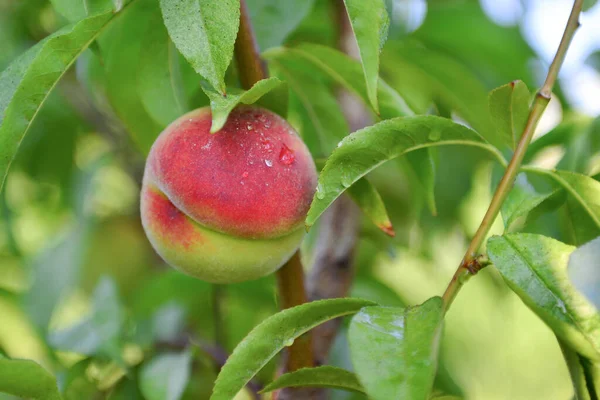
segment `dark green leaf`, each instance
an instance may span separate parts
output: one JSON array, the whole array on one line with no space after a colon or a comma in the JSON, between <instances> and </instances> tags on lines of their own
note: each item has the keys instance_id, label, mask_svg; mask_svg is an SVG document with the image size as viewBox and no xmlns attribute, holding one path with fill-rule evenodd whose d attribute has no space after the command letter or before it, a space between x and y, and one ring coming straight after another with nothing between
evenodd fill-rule
<instances>
[{"instance_id":1,"label":"dark green leaf","mask_svg":"<svg viewBox=\"0 0 600 400\"><path fill-rule=\"evenodd\" d=\"M504 223L505 231L509 231L513 223L520 217L526 216L539 205L556 193L556 191L548 193L538 193L532 185L527 180L525 174L519 174L512 189L503 204L501 212Z\"/></svg>"},{"instance_id":2,"label":"dark green leaf","mask_svg":"<svg viewBox=\"0 0 600 400\"><path fill-rule=\"evenodd\" d=\"M525 171L546 176L550 178L557 184L564 189L568 195L566 210L572 224L574 240L576 244L582 244L600 235L600 182L590 177L575 173L564 171L550 171L538 168L524 167Z\"/></svg>"},{"instance_id":3,"label":"dark green leaf","mask_svg":"<svg viewBox=\"0 0 600 400\"><path fill-rule=\"evenodd\" d=\"M275 390L287 387L319 387L339 389L364 393L363 389L355 374L344 369L331 366L323 366L312 368L304 368L293 372L287 373L282 375L266 386L260 393L264 393L271 392Z\"/></svg>"},{"instance_id":4,"label":"dark green leaf","mask_svg":"<svg viewBox=\"0 0 600 400\"><path fill-rule=\"evenodd\" d=\"M450 56L462 61L481 74L495 86L516 79L522 79L530 86L533 82L533 76L529 61L535 57L534 52L523 37L518 26L508 27L501 26L491 21L482 9L479 2L473 1L450 2L446 1L428 2L426 19L413 35L432 49L439 49L444 51Z\"/></svg>"},{"instance_id":5,"label":"dark green leaf","mask_svg":"<svg viewBox=\"0 0 600 400\"><path fill-rule=\"evenodd\" d=\"M247 3L253 25L255 35L260 49L264 50L282 45L289 34L294 31L299 24L310 12L316 0L287 0L283 2L279 0L248 0Z\"/></svg>"},{"instance_id":6,"label":"dark green leaf","mask_svg":"<svg viewBox=\"0 0 600 400\"><path fill-rule=\"evenodd\" d=\"M345 5L358 46L363 68L368 96L369 101L375 111L379 113L378 99L377 97L379 77L379 58L380 52L387 38L389 26L389 19L384 0L377 0L366 2L362 0L344 0Z\"/></svg>"},{"instance_id":7,"label":"dark green leaf","mask_svg":"<svg viewBox=\"0 0 600 400\"><path fill-rule=\"evenodd\" d=\"M280 80L274 77L258 81L249 90L236 93L231 91L225 96L213 91L208 88L204 90L210 99L212 114L212 123L210 133L217 133L225 124L229 113L239 104L253 104L264 95L281 84Z\"/></svg>"},{"instance_id":8,"label":"dark green leaf","mask_svg":"<svg viewBox=\"0 0 600 400\"><path fill-rule=\"evenodd\" d=\"M0 189L4 181L10 165L24 136L31 126L33 120L52 89L79 55L83 52L98 35L113 16L112 12L84 19L80 22L59 31L36 45L11 64L0 76Z\"/></svg>"},{"instance_id":9,"label":"dark green leaf","mask_svg":"<svg viewBox=\"0 0 600 400\"><path fill-rule=\"evenodd\" d=\"M490 114L498 135L504 143L514 150L524 130L529 114L530 94L526 85L521 81L517 80L493 90L489 96L489 102Z\"/></svg>"},{"instance_id":10,"label":"dark green leaf","mask_svg":"<svg viewBox=\"0 0 600 400\"><path fill-rule=\"evenodd\" d=\"M129 132L141 152L146 154L158 135L164 127L149 115L140 96L139 85L139 80L141 56L144 52L143 39L151 27L150 23L160 12L158 5L153 2L143 1L137 1L125 9L119 19L115 21L99 39L100 51L102 61L106 75L106 82L105 87L107 96L114 111Z\"/></svg>"},{"instance_id":11,"label":"dark green leaf","mask_svg":"<svg viewBox=\"0 0 600 400\"><path fill-rule=\"evenodd\" d=\"M532 234L509 234L502 236L496 236L489 239L487 245L488 255L513 291L569 346L581 354L592 359L600 360L600 316L594 306L571 285L567 273L567 266L570 255L575 248L544 236Z\"/></svg>"},{"instance_id":12,"label":"dark green leaf","mask_svg":"<svg viewBox=\"0 0 600 400\"><path fill-rule=\"evenodd\" d=\"M283 348L292 344L295 339L317 325L334 318L355 313L363 307L375 304L369 301L349 298L340 299L324 300L312 302L282 311L270 317L254 328L237 346L221 370L215 384L211 400L231 400L260 369Z\"/></svg>"},{"instance_id":13,"label":"dark green leaf","mask_svg":"<svg viewBox=\"0 0 600 400\"><path fill-rule=\"evenodd\" d=\"M587 385L585 372L581 363L580 356L566 345L562 343L562 341L558 340L569 371L575 394L574 400L592 400Z\"/></svg>"},{"instance_id":14,"label":"dark green leaf","mask_svg":"<svg viewBox=\"0 0 600 400\"><path fill-rule=\"evenodd\" d=\"M385 207L385 205L380 195L375 187L365 178L361 178L353 185L348 189L348 193L352 199L356 202L359 207L371 220L377 227L390 236L395 236L395 233Z\"/></svg>"},{"instance_id":15,"label":"dark green leaf","mask_svg":"<svg viewBox=\"0 0 600 400\"><path fill-rule=\"evenodd\" d=\"M152 15L152 18L141 41L138 77L138 84L139 96L146 111L158 124L164 127L185 113L190 110L189 98L191 94L189 88L197 87L198 76L181 57L169 37L160 17L157 13Z\"/></svg>"},{"instance_id":16,"label":"dark green leaf","mask_svg":"<svg viewBox=\"0 0 600 400\"><path fill-rule=\"evenodd\" d=\"M143 366L140 373L140 388L145 399L152 400L176 400L180 399L188 383L191 371L192 357L190 352L186 351L181 353L164 353L155 357Z\"/></svg>"},{"instance_id":17,"label":"dark green leaf","mask_svg":"<svg viewBox=\"0 0 600 400\"><path fill-rule=\"evenodd\" d=\"M308 62L314 67L356 95L367 105L371 106L361 66L357 61L334 49L325 46L310 44L305 44L292 48L283 48L271 49L262 55L269 62L275 61L279 64L283 62L292 63ZM379 79L377 96L379 100L379 113L383 119L413 114L400 95L382 80ZM372 110L377 113L375 109Z\"/></svg>"},{"instance_id":18,"label":"dark green leaf","mask_svg":"<svg viewBox=\"0 0 600 400\"><path fill-rule=\"evenodd\" d=\"M216 91L225 94L225 86L224 77L233 55L233 50L239 24L240 12L240 0L222 0L217 2L212 0L159 0L165 24L171 38L176 46L196 71L208 81Z\"/></svg>"},{"instance_id":19,"label":"dark green leaf","mask_svg":"<svg viewBox=\"0 0 600 400\"><path fill-rule=\"evenodd\" d=\"M485 142L477 133L464 126L444 118L432 116L416 116L387 120L355 132L344 139L328 160L320 175L317 191L305 222L309 226L313 225L316 220L336 198L357 181L369 172L385 162L413 150L435 146L452 145L478 146L495 154L496 150Z\"/></svg>"},{"instance_id":20,"label":"dark green leaf","mask_svg":"<svg viewBox=\"0 0 600 400\"><path fill-rule=\"evenodd\" d=\"M497 138L490 118L487 103L487 90L481 81L475 77L471 71L455 60L411 42L402 43L392 42L387 45L382 54L381 68L383 77L400 95L416 113L423 114L428 112L433 104L441 104L451 111L455 111L486 139L496 146L502 145L493 141Z\"/></svg>"},{"instance_id":21,"label":"dark green leaf","mask_svg":"<svg viewBox=\"0 0 600 400\"><path fill-rule=\"evenodd\" d=\"M57 388L56 379L42 367L36 363L30 360L10 359L0 356L0 392L8 393L16 396L35 399L46 400L60 400L61 398Z\"/></svg>"},{"instance_id":22,"label":"dark green leaf","mask_svg":"<svg viewBox=\"0 0 600 400\"><path fill-rule=\"evenodd\" d=\"M295 60L282 57L276 60L270 60L271 72L278 76L288 84L290 90L289 99L288 121L297 129L314 158L328 156L342 138L346 136L349 131L348 125L335 97L331 92L327 83L312 74L310 68L306 68L308 63L301 59Z\"/></svg>"},{"instance_id":23,"label":"dark green leaf","mask_svg":"<svg viewBox=\"0 0 600 400\"><path fill-rule=\"evenodd\" d=\"M79 323L67 329L51 333L49 340L52 345L59 349L73 351L81 354L92 355L100 351L118 357L119 342L124 314L118 299L115 285L112 280L105 278L98 285L94 293L92 314Z\"/></svg>"},{"instance_id":24,"label":"dark green leaf","mask_svg":"<svg viewBox=\"0 0 600 400\"><path fill-rule=\"evenodd\" d=\"M349 339L352 362L359 378L370 398L377 400L402 399L427 400L431 391L436 372L439 343L443 324L443 307L441 298L435 297L418 306L405 308L381 307L366 307L353 317L349 329Z\"/></svg>"}]
</instances>

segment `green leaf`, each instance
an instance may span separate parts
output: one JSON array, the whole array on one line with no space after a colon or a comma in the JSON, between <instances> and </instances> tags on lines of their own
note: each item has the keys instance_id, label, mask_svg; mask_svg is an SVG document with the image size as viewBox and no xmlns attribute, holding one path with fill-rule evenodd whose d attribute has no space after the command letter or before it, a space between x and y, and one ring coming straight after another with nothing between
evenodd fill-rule
<instances>
[{"instance_id":1,"label":"green leaf","mask_svg":"<svg viewBox=\"0 0 600 400\"><path fill-rule=\"evenodd\" d=\"M338 389L363 393L365 392L355 374L344 369L331 366L321 366L313 368L305 368L292 372L281 375L262 389L259 393L264 393L271 392L278 389L289 387L318 387Z\"/></svg>"},{"instance_id":2,"label":"green leaf","mask_svg":"<svg viewBox=\"0 0 600 400\"><path fill-rule=\"evenodd\" d=\"M67 291L76 285L79 272L87 246L89 237L88 227L78 226L63 237L55 244L42 251L33 259L31 267L33 278L31 287L24 296L24 306L30 318L39 329L46 330L55 308L64 297Z\"/></svg>"},{"instance_id":3,"label":"green leaf","mask_svg":"<svg viewBox=\"0 0 600 400\"><path fill-rule=\"evenodd\" d=\"M505 231L509 231L513 223L520 217L527 216L533 210L546 200L558 192L556 191L545 193L538 193L532 185L527 180L526 175L522 173L517 176L515 183L508 196L502 205L501 213L504 223Z\"/></svg>"},{"instance_id":4,"label":"green leaf","mask_svg":"<svg viewBox=\"0 0 600 400\"><path fill-rule=\"evenodd\" d=\"M577 352L591 359L600 360L600 316L594 306L571 285L567 273L567 266L570 255L575 248L544 236L532 234L510 234L490 238L487 243L487 253L510 287L523 301L531 309L552 328L556 335Z\"/></svg>"},{"instance_id":5,"label":"green leaf","mask_svg":"<svg viewBox=\"0 0 600 400\"><path fill-rule=\"evenodd\" d=\"M180 399L188 383L191 372L192 357L190 351L186 351L181 353L164 353L157 356L147 363L142 366L140 374L140 389L145 398L149 400L176 400Z\"/></svg>"},{"instance_id":6,"label":"green leaf","mask_svg":"<svg viewBox=\"0 0 600 400\"><path fill-rule=\"evenodd\" d=\"M389 42L382 53L381 64L382 76L400 95L416 113L423 114L428 112L433 104L440 104L452 111L455 111L486 139L498 147L502 144L498 142L489 114L487 103L487 90L481 81L464 65L451 58L412 42Z\"/></svg>"},{"instance_id":7,"label":"green leaf","mask_svg":"<svg viewBox=\"0 0 600 400\"><path fill-rule=\"evenodd\" d=\"M531 173L543 175L550 178L567 192L568 196L566 209L573 224L573 235L577 244L582 244L600 235L600 182L590 177L580 174L564 171L550 171L537 168L526 167L522 169Z\"/></svg>"},{"instance_id":8,"label":"green leaf","mask_svg":"<svg viewBox=\"0 0 600 400\"><path fill-rule=\"evenodd\" d=\"M221 370L215 384L211 400L231 400L260 369L283 348L292 344L294 340L317 325L334 318L355 313L363 307L376 304L366 300L347 298L339 298L312 302L284 310L266 319L252 330L237 346Z\"/></svg>"},{"instance_id":9,"label":"green leaf","mask_svg":"<svg viewBox=\"0 0 600 400\"><path fill-rule=\"evenodd\" d=\"M336 99L330 90L329 85L312 70L310 64L305 60L282 57L270 61L271 72L286 82L290 89L289 100L288 121L299 132L314 158L327 156L349 132L349 127Z\"/></svg>"},{"instance_id":10,"label":"green leaf","mask_svg":"<svg viewBox=\"0 0 600 400\"><path fill-rule=\"evenodd\" d=\"M582 364L580 356L566 345L562 343L562 341L558 340L569 371L575 394L575 400L591 400L590 394L586 380L586 375Z\"/></svg>"},{"instance_id":11,"label":"green leaf","mask_svg":"<svg viewBox=\"0 0 600 400\"><path fill-rule=\"evenodd\" d=\"M207 0L160 0L160 4L164 21L170 36L175 45L196 71L210 83L214 89L224 95L226 90L224 81L225 73L232 59L234 46L240 19L240 0L223 0L219 1Z\"/></svg>"},{"instance_id":12,"label":"green leaf","mask_svg":"<svg viewBox=\"0 0 600 400\"><path fill-rule=\"evenodd\" d=\"M46 370L36 363L30 360L12 359L7 359L0 355L0 393L2 392L21 397L44 400L60 400L61 398L57 386L55 377L50 374Z\"/></svg>"},{"instance_id":13,"label":"green leaf","mask_svg":"<svg viewBox=\"0 0 600 400\"><path fill-rule=\"evenodd\" d=\"M49 341L56 349L67 350L82 354L91 355L101 352L119 357L119 340L121 333L124 314L118 299L116 286L111 279L105 278L100 281L93 294L93 307L91 315L75 325L64 330L57 331L50 334Z\"/></svg>"},{"instance_id":14,"label":"green leaf","mask_svg":"<svg viewBox=\"0 0 600 400\"><path fill-rule=\"evenodd\" d=\"M111 106L115 113L126 127L134 142L143 154L147 154L151 146L164 127L155 120L148 112L140 95L139 84L140 71L147 67L141 67L142 54L146 51L143 47L144 38L148 33L151 21L157 17L160 11L156 2L137 1L125 9L118 20L114 22L98 40L101 58L106 76L105 89Z\"/></svg>"},{"instance_id":15,"label":"green leaf","mask_svg":"<svg viewBox=\"0 0 600 400\"><path fill-rule=\"evenodd\" d=\"M524 130L529 115L530 95L528 88L522 81L517 80L493 90L489 96L489 108L492 121L496 127L496 131L504 143L514 150Z\"/></svg>"},{"instance_id":16,"label":"green leaf","mask_svg":"<svg viewBox=\"0 0 600 400\"><path fill-rule=\"evenodd\" d=\"M56 11L72 22L76 22L86 17L105 12L112 11L117 0L114 1L110 0L51 0L52 5Z\"/></svg>"},{"instance_id":17,"label":"green leaf","mask_svg":"<svg viewBox=\"0 0 600 400\"><path fill-rule=\"evenodd\" d=\"M225 125L229 113L239 104L253 104L264 95L283 83L278 79L272 76L271 78L261 80L255 83L250 89L236 93L231 92L225 96L213 91L209 88L204 88L206 93L210 100L212 113L212 123L210 133L216 133Z\"/></svg>"},{"instance_id":18,"label":"green leaf","mask_svg":"<svg viewBox=\"0 0 600 400\"><path fill-rule=\"evenodd\" d=\"M380 195L375 187L365 178L361 178L353 185L348 189L348 193L360 208L371 220L377 227L390 236L396 236L385 207L385 205Z\"/></svg>"},{"instance_id":19,"label":"green leaf","mask_svg":"<svg viewBox=\"0 0 600 400\"><path fill-rule=\"evenodd\" d=\"M578 248L570 255L568 266L569 277L573 285L582 293L600 310L600 268L598 268L598 260L600 260L600 236Z\"/></svg>"},{"instance_id":20,"label":"green leaf","mask_svg":"<svg viewBox=\"0 0 600 400\"><path fill-rule=\"evenodd\" d=\"M481 75L494 86L519 78L523 80L530 85L534 82L532 71L530 67L530 60L535 58L535 53L523 37L519 26L504 27L497 24L490 20L480 6L480 2L472 1L452 2L436 1L427 3L427 13L422 25L414 32L413 36L424 43L428 47L445 53L454 58L463 62Z\"/></svg>"},{"instance_id":21,"label":"green leaf","mask_svg":"<svg viewBox=\"0 0 600 400\"><path fill-rule=\"evenodd\" d=\"M597 1L598 0L584 0L583 7L584 8L582 8L584 12L590 9L596 5Z\"/></svg>"},{"instance_id":22,"label":"green leaf","mask_svg":"<svg viewBox=\"0 0 600 400\"><path fill-rule=\"evenodd\" d=\"M362 70L359 62L332 48L314 44L303 44L293 48L276 48L263 53L263 57L270 62L275 61L279 64L283 62L294 63L308 62L320 71L348 90L357 95L367 106L371 107L373 112L380 115L383 119L414 114L412 110L408 107L402 97L384 81L379 79L377 96L379 100L379 111L373 108L370 102Z\"/></svg>"},{"instance_id":23,"label":"green leaf","mask_svg":"<svg viewBox=\"0 0 600 400\"><path fill-rule=\"evenodd\" d=\"M418 306L405 308L385 307L366 307L353 317L349 329L349 339L352 362L359 378L370 398L376 400L405 399L424 400L428 399L433 385L436 372L439 343L443 324L443 306L441 298L435 297Z\"/></svg>"},{"instance_id":24,"label":"green leaf","mask_svg":"<svg viewBox=\"0 0 600 400\"><path fill-rule=\"evenodd\" d=\"M292 33L309 13L313 7L315 0L287 0L283 2L279 0L248 0L247 3L256 38L260 49L264 50L282 45L290 33Z\"/></svg>"},{"instance_id":25,"label":"green leaf","mask_svg":"<svg viewBox=\"0 0 600 400\"><path fill-rule=\"evenodd\" d=\"M188 63L183 59L169 38L166 30L158 13L152 15L151 21L148 25L145 33L141 39L142 43L140 47L138 79L137 80L139 96L146 111L160 126L165 127L176 119L190 110L189 98L192 96L189 89L194 87L198 77Z\"/></svg>"},{"instance_id":26,"label":"green leaf","mask_svg":"<svg viewBox=\"0 0 600 400\"><path fill-rule=\"evenodd\" d=\"M84 19L80 22L62 29L36 45L12 63L0 76L0 189L1 189L10 165L22 140L49 94L63 75L76 59L93 41L112 17L112 12Z\"/></svg>"},{"instance_id":27,"label":"green leaf","mask_svg":"<svg viewBox=\"0 0 600 400\"><path fill-rule=\"evenodd\" d=\"M384 0L376 0L367 2L362 0L344 0L345 5L358 46L363 68L369 101L375 111L379 114L379 109L377 95L377 89L379 78L379 56L387 37L390 23Z\"/></svg>"},{"instance_id":28,"label":"green leaf","mask_svg":"<svg viewBox=\"0 0 600 400\"><path fill-rule=\"evenodd\" d=\"M386 120L355 132L345 138L329 158L319 177L319 184L305 222L309 226L313 225L316 220L336 198L357 181L371 171L385 162L413 150L435 146L450 145L463 145L480 147L496 154L496 150L485 142L477 133L464 126L444 118L433 116L416 116Z\"/></svg>"}]
</instances>

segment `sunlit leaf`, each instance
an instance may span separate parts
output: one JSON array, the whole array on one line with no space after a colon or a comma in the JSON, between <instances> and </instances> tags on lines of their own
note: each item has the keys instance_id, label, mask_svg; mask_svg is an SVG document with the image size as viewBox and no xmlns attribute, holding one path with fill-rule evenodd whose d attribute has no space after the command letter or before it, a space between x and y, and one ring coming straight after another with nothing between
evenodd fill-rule
<instances>
[{"instance_id":1,"label":"sunlit leaf","mask_svg":"<svg viewBox=\"0 0 600 400\"><path fill-rule=\"evenodd\" d=\"M322 367L306 368L284 374L277 378L262 389L261 393L271 392L275 390L287 387L313 387L332 388L364 393L363 389L355 374L341 368L330 366L320 366Z\"/></svg>"},{"instance_id":2,"label":"sunlit leaf","mask_svg":"<svg viewBox=\"0 0 600 400\"><path fill-rule=\"evenodd\" d=\"M179 50L198 73L202 76L218 91L225 95L225 73L233 55L233 50L239 24L240 12L240 0L222 0L217 2L212 0L159 0L165 24L171 38Z\"/></svg>"},{"instance_id":3,"label":"sunlit leaf","mask_svg":"<svg viewBox=\"0 0 600 400\"><path fill-rule=\"evenodd\" d=\"M595 307L573 287L568 277L567 268L569 257L575 248L544 236L532 234L509 234L502 236L495 236L488 240L487 247L488 255L513 291L543 320L548 324L562 341L579 353L591 359L600 360L600 315Z\"/></svg>"},{"instance_id":4,"label":"sunlit leaf","mask_svg":"<svg viewBox=\"0 0 600 400\"><path fill-rule=\"evenodd\" d=\"M110 11L114 8L114 4L115 0L51 0L52 5L56 11L72 22L78 21L88 16L91 16L100 13Z\"/></svg>"},{"instance_id":5,"label":"sunlit leaf","mask_svg":"<svg viewBox=\"0 0 600 400\"><path fill-rule=\"evenodd\" d=\"M507 145L514 150L524 130L529 115L530 93L525 83L517 80L493 90L489 96L489 102L490 114L497 133L505 145Z\"/></svg>"},{"instance_id":6,"label":"sunlit leaf","mask_svg":"<svg viewBox=\"0 0 600 400\"><path fill-rule=\"evenodd\" d=\"M308 303L282 311L266 319L252 330L237 346L221 370L215 384L211 400L231 400L266 363L285 347L291 345L295 339L317 325L334 318L355 313L366 306L375 304L366 300L347 298L340 299L324 300Z\"/></svg>"},{"instance_id":7,"label":"sunlit leaf","mask_svg":"<svg viewBox=\"0 0 600 400\"><path fill-rule=\"evenodd\" d=\"M56 379L52 375L39 365L31 360L11 359L6 358L0 355L0 393L6 393L25 398L45 400L60 400L61 397L58 391Z\"/></svg>"},{"instance_id":8,"label":"sunlit leaf","mask_svg":"<svg viewBox=\"0 0 600 400\"><path fill-rule=\"evenodd\" d=\"M352 199L356 202L359 207L371 220L377 227L390 236L395 236L393 228L382 199L376 188L365 178L361 178L353 185L348 189L348 193Z\"/></svg>"},{"instance_id":9,"label":"sunlit leaf","mask_svg":"<svg viewBox=\"0 0 600 400\"><path fill-rule=\"evenodd\" d=\"M217 132L225 125L229 113L239 104L253 104L264 95L281 84L280 80L274 77L271 77L260 81L254 84L251 88L246 91L242 91L239 93L231 92L224 96L209 89L204 90L211 102L212 118L211 133Z\"/></svg>"},{"instance_id":10,"label":"sunlit leaf","mask_svg":"<svg viewBox=\"0 0 600 400\"><path fill-rule=\"evenodd\" d=\"M31 126L33 120L42 106L50 92L79 55L91 44L114 14L109 13L99 15L87 18L75 24L62 29L36 45L12 63L0 76L0 190L4 181L10 165L24 136Z\"/></svg>"},{"instance_id":11,"label":"sunlit leaf","mask_svg":"<svg viewBox=\"0 0 600 400\"><path fill-rule=\"evenodd\" d=\"M377 88L379 80L379 58L380 52L386 40L390 23L384 0L378 0L366 2L362 0L344 0L345 5L358 46L363 68L368 96L370 103L375 111L379 112L377 93Z\"/></svg>"},{"instance_id":12,"label":"sunlit leaf","mask_svg":"<svg viewBox=\"0 0 600 400\"><path fill-rule=\"evenodd\" d=\"M405 308L385 307L366 307L353 317L349 329L349 339L352 362L359 378L370 398L376 400L405 399L424 400L428 399L433 385L436 372L439 344L443 323L443 307L441 298L435 297L418 306Z\"/></svg>"},{"instance_id":13,"label":"sunlit leaf","mask_svg":"<svg viewBox=\"0 0 600 400\"><path fill-rule=\"evenodd\" d=\"M190 352L186 351L181 353L166 353L160 354L142 366L140 377L140 389L145 398L149 400L179 400L181 397L188 383L191 372L192 356Z\"/></svg>"},{"instance_id":14,"label":"sunlit leaf","mask_svg":"<svg viewBox=\"0 0 600 400\"><path fill-rule=\"evenodd\" d=\"M415 117L397 118L383 121L374 125L355 132L345 138L329 158L319 177L319 184L305 222L310 227L316 220L338 196L369 172L385 162L413 150L435 146L452 145L475 146L495 152L477 133L464 126L447 119L434 116L413 116Z\"/></svg>"}]
</instances>

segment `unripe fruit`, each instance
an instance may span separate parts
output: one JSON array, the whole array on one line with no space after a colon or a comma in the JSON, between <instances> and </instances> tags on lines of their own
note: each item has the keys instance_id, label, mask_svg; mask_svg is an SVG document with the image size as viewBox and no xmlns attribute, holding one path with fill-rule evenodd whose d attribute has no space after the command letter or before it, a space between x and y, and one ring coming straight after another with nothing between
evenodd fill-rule
<instances>
[{"instance_id":1,"label":"unripe fruit","mask_svg":"<svg viewBox=\"0 0 600 400\"><path fill-rule=\"evenodd\" d=\"M210 134L211 113L209 108L200 108L181 117L166 128L153 145L146 163L141 196L141 213L143 226L151 243L165 261L185 273L210 282L229 283L253 279L269 274L284 264L298 248L304 235L304 219L309 208L317 181L315 165L306 146L290 125L278 115L259 107L241 106L232 111L224 127L215 134Z\"/></svg>"}]
</instances>

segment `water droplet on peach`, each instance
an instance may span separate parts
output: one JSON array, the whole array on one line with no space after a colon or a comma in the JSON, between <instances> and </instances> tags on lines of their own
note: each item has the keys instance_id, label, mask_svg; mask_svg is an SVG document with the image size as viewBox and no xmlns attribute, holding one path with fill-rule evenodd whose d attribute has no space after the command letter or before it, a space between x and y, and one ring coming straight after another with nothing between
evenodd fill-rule
<instances>
[{"instance_id":1,"label":"water droplet on peach","mask_svg":"<svg viewBox=\"0 0 600 400\"><path fill-rule=\"evenodd\" d=\"M250 174L246 171L244 171L242 175L243 178L247 178L249 175Z\"/></svg>"},{"instance_id":2,"label":"water droplet on peach","mask_svg":"<svg viewBox=\"0 0 600 400\"><path fill-rule=\"evenodd\" d=\"M284 144L283 143L279 156L279 160L282 164L286 165L290 165L294 162L295 158L294 152L290 149Z\"/></svg>"},{"instance_id":3,"label":"water droplet on peach","mask_svg":"<svg viewBox=\"0 0 600 400\"><path fill-rule=\"evenodd\" d=\"M265 159L264 162L267 167L272 167L273 163L271 160Z\"/></svg>"}]
</instances>

